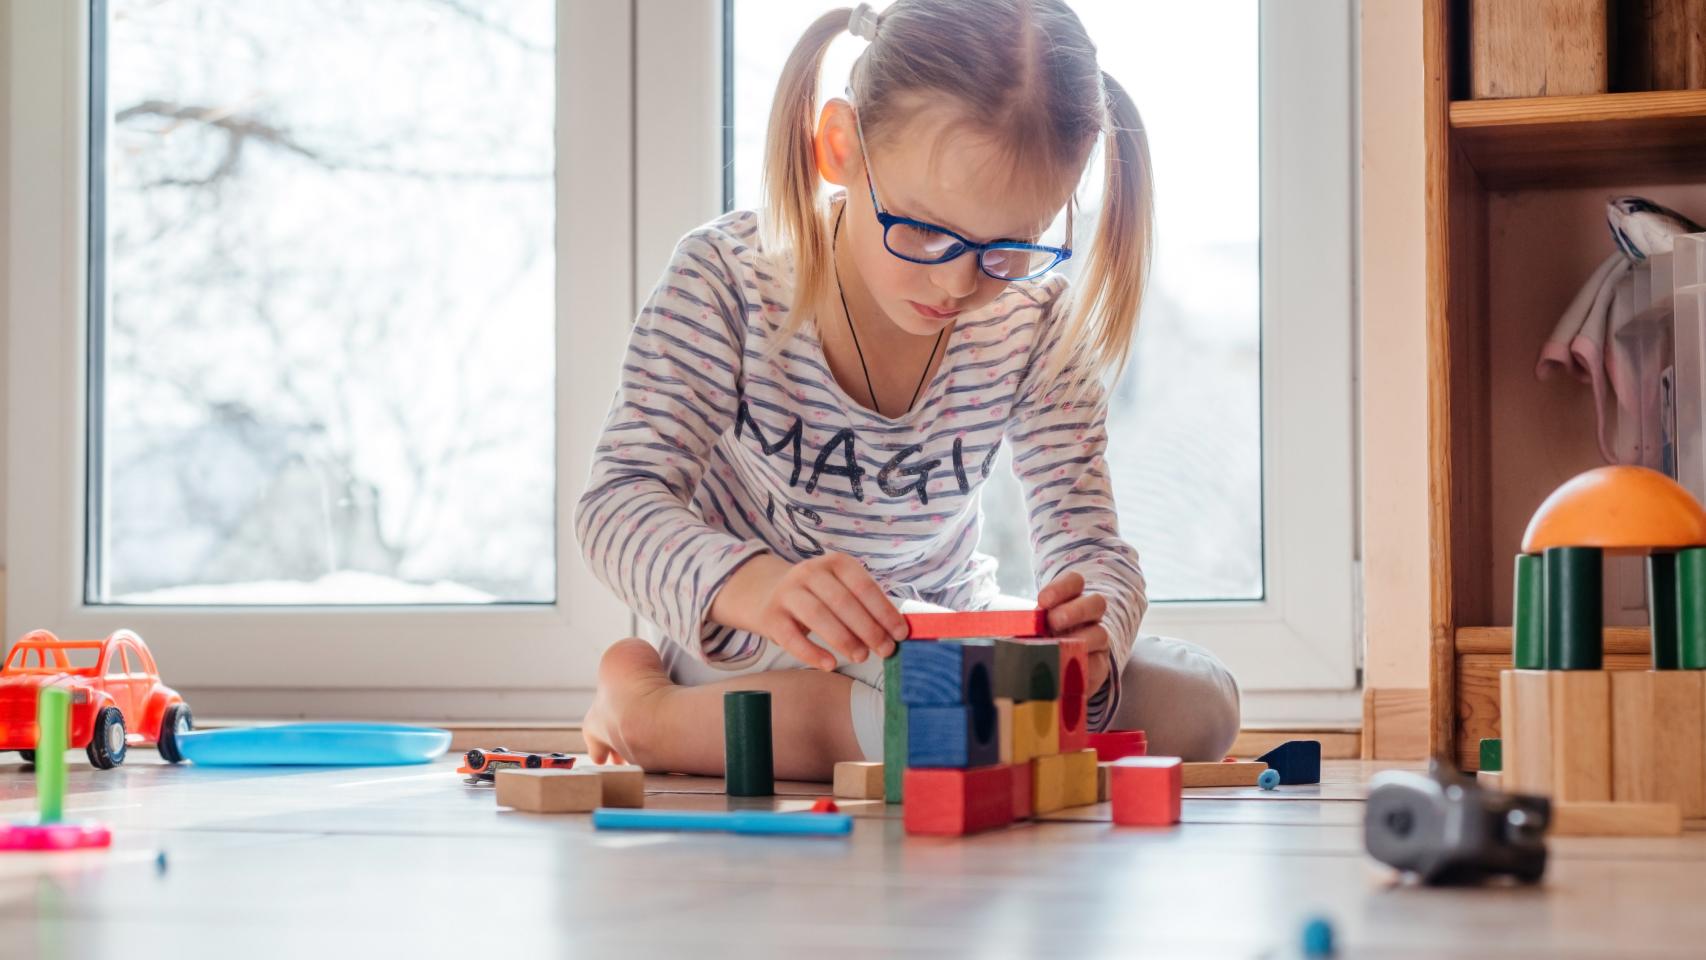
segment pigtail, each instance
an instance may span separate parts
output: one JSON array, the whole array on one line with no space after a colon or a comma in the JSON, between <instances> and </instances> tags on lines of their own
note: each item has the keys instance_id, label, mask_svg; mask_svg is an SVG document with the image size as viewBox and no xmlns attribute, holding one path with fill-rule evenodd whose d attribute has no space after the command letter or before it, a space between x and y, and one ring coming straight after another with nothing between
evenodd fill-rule
<instances>
[{"instance_id":1,"label":"pigtail","mask_svg":"<svg viewBox=\"0 0 1706 960\"><path fill-rule=\"evenodd\" d=\"M769 119L763 176L766 209L762 224L768 249L792 254L795 283L786 329L775 345L781 346L828 299L832 269L830 240L818 196L818 172L815 144L819 76L824 55L831 42L848 27L851 8L838 8L824 13L807 28L784 64Z\"/></svg>"},{"instance_id":2,"label":"pigtail","mask_svg":"<svg viewBox=\"0 0 1706 960\"><path fill-rule=\"evenodd\" d=\"M1101 73L1108 119L1104 131L1105 186L1099 222L1074 293L1072 316L1061 343L1077 346L1055 359L1057 367L1071 365L1110 375L1110 382L1116 381L1129 357L1149 275L1153 244L1153 179L1147 138L1138 108L1121 85L1109 74Z\"/></svg>"}]
</instances>

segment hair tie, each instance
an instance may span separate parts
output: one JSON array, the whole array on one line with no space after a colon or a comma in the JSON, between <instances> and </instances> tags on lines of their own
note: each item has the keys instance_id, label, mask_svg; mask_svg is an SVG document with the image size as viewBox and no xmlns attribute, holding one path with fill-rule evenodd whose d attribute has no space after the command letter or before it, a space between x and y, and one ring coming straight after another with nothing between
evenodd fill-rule
<instances>
[{"instance_id":1,"label":"hair tie","mask_svg":"<svg viewBox=\"0 0 1706 960\"><path fill-rule=\"evenodd\" d=\"M871 42L876 41L879 15L869 2L861 2L851 10L847 29L851 34Z\"/></svg>"}]
</instances>

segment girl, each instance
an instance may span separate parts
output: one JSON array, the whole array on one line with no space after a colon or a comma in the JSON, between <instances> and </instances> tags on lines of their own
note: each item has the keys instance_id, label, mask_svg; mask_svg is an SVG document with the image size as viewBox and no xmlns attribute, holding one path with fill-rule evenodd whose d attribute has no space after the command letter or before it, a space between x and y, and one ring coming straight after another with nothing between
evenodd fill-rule
<instances>
[{"instance_id":1,"label":"girl","mask_svg":"<svg viewBox=\"0 0 1706 960\"><path fill-rule=\"evenodd\" d=\"M1097 66L1094 47L1064 0L898 0L879 16L867 4L826 13L810 26L785 63L767 133L765 216L735 211L687 235L635 325L618 390L576 516L578 542L595 573L666 638L660 651L634 638L607 650L584 731L595 762L616 756L655 771L722 773L722 696L731 689L772 692L775 771L783 779L828 780L835 762L882 755L882 661L907 634L899 608L1031 606L997 594L994 560L977 552L982 485L1004 440L1024 490L1041 593L1052 633L1086 639L1091 652L1090 728L1146 728L1152 752L1218 760L1237 733L1237 686L1211 654L1184 642L1136 635L1148 602L1136 551L1119 537L1107 469L1104 377L1118 373L1132 342L1150 255L1150 164L1140 116L1124 90ZM1089 250L1071 249L1072 195L1100 138L1106 172L1102 210ZM814 117L822 55L844 29L868 41L846 91ZM1056 265L1082 256L1079 289L1070 293ZM1064 208L1065 236L1045 235ZM819 178L843 189L821 201Z\"/></svg>"}]
</instances>

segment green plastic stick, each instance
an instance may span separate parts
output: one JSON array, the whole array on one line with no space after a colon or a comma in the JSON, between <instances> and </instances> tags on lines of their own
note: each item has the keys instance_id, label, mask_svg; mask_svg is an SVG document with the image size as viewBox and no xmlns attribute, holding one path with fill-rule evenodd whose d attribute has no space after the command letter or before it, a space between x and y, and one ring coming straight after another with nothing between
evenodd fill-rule
<instances>
[{"instance_id":1,"label":"green plastic stick","mask_svg":"<svg viewBox=\"0 0 1706 960\"><path fill-rule=\"evenodd\" d=\"M62 687L42 688L38 697L37 736L35 758L40 824L58 823L62 818L67 771L65 755L67 747L67 731L70 701L70 693Z\"/></svg>"},{"instance_id":2,"label":"green plastic stick","mask_svg":"<svg viewBox=\"0 0 1706 960\"><path fill-rule=\"evenodd\" d=\"M1601 670L1603 664L1602 549L1588 547L1556 547L1544 552L1545 582L1547 668L1555 670Z\"/></svg>"},{"instance_id":3,"label":"green plastic stick","mask_svg":"<svg viewBox=\"0 0 1706 960\"><path fill-rule=\"evenodd\" d=\"M1679 666L1683 669L1706 669L1706 548L1691 548L1678 553L1677 568Z\"/></svg>"},{"instance_id":4,"label":"green plastic stick","mask_svg":"<svg viewBox=\"0 0 1706 960\"><path fill-rule=\"evenodd\" d=\"M1674 553L1655 551L1647 557L1648 603L1651 631L1651 667L1655 670L1673 670L1678 668L1680 649L1678 636L1677 583L1677 559Z\"/></svg>"},{"instance_id":5,"label":"green plastic stick","mask_svg":"<svg viewBox=\"0 0 1706 960\"><path fill-rule=\"evenodd\" d=\"M1546 665L1544 582L1543 558L1537 554L1518 554L1515 560L1513 603L1513 666L1518 669L1543 669Z\"/></svg>"}]
</instances>

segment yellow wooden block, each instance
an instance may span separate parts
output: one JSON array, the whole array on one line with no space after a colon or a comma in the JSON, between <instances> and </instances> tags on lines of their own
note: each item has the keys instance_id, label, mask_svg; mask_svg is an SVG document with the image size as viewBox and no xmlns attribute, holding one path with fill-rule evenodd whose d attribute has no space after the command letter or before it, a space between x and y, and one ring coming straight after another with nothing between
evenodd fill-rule
<instances>
[{"instance_id":1,"label":"yellow wooden block","mask_svg":"<svg viewBox=\"0 0 1706 960\"><path fill-rule=\"evenodd\" d=\"M1096 804L1099 800L1097 755L1094 748L1061 755L1064 762L1064 776L1063 805L1068 808Z\"/></svg>"},{"instance_id":2,"label":"yellow wooden block","mask_svg":"<svg viewBox=\"0 0 1706 960\"><path fill-rule=\"evenodd\" d=\"M1612 799L1617 802L1676 803L1683 818L1706 817L1706 672L1687 670L1646 671L1630 670L1611 673L1612 723Z\"/></svg>"},{"instance_id":3,"label":"yellow wooden block","mask_svg":"<svg viewBox=\"0 0 1706 960\"><path fill-rule=\"evenodd\" d=\"M1012 763L1027 762L1037 757L1059 754L1058 710L1056 701L1027 701L1013 705Z\"/></svg>"},{"instance_id":4,"label":"yellow wooden block","mask_svg":"<svg viewBox=\"0 0 1706 960\"><path fill-rule=\"evenodd\" d=\"M1015 702L1010 698L996 698L998 746L999 750L999 762L1004 765L1014 763L1014 731L1013 727Z\"/></svg>"},{"instance_id":5,"label":"yellow wooden block","mask_svg":"<svg viewBox=\"0 0 1706 960\"><path fill-rule=\"evenodd\" d=\"M1548 670L1550 702L1552 798L1560 802L1608 802L1612 801L1611 705L1609 672L1601 670Z\"/></svg>"},{"instance_id":6,"label":"yellow wooden block","mask_svg":"<svg viewBox=\"0 0 1706 960\"><path fill-rule=\"evenodd\" d=\"M1549 795L1552 788L1552 766L1549 670L1505 670L1500 675L1501 703L1501 745L1504 788L1511 793Z\"/></svg>"},{"instance_id":7,"label":"yellow wooden block","mask_svg":"<svg viewBox=\"0 0 1706 960\"><path fill-rule=\"evenodd\" d=\"M601 805L605 807L630 808L643 808L645 804L645 773L641 767L630 765L608 765L595 768L602 782Z\"/></svg>"},{"instance_id":8,"label":"yellow wooden block","mask_svg":"<svg viewBox=\"0 0 1706 960\"><path fill-rule=\"evenodd\" d=\"M581 813L593 811L601 804L603 787L600 775L596 770L562 769L521 769L507 768L496 771L495 782L497 804L522 811L541 813Z\"/></svg>"},{"instance_id":9,"label":"yellow wooden block","mask_svg":"<svg viewBox=\"0 0 1706 960\"><path fill-rule=\"evenodd\" d=\"M1550 834L1560 836L1675 836L1682 832L1682 818L1675 804L1652 803L1563 802L1551 804Z\"/></svg>"},{"instance_id":10,"label":"yellow wooden block","mask_svg":"<svg viewBox=\"0 0 1706 960\"><path fill-rule=\"evenodd\" d=\"M884 776L884 764L880 762L846 761L834 765L833 793L835 797L845 799L879 800L884 798L885 783Z\"/></svg>"},{"instance_id":11,"label":"yellow wooden block","mask_svg":"<svg viewBox=\"0 0 1706 960\"><path fill-rule=\"evenodd\" d=\"M1065 779L1067 762L1064 756L1057 753L1032 759L1033 817L1065 808ZM1046 701L1052 708L1055 701Z\"/></svg>"},{"instance_id":12,"label":"yellow wooden block","mask_svg":"<svg viewBox=\"0 0 1706 960\"><path fill-rule=\"evenodd\" d=\"M1238 762L1187 762L1182 764L1182 787L1193 787L1255 786L1262 771L1268 768L1267 763L1256 761Z\"/></svg>"}]
</instances>

